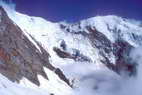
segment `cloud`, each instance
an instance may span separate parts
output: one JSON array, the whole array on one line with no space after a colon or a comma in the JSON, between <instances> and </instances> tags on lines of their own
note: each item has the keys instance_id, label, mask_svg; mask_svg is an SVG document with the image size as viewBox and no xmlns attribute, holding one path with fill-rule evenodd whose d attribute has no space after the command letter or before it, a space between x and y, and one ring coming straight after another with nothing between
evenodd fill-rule
<instances>
[{"instance_id":1,"label":"cloud","mask_svg":"<svg viewBox=\"0 0 142 95\"><path fill-rule=\"evenodd\" d=\"M135 48L135 49L131 51L130 57L132 58L132 62L133 60L137 65L136 70L137 68L137 72L135 76L120 76L116 75L113 71L107 70L106 71L103 67L98 70L93 70L96 68L93 66L86 66L90 64L77 66L77 65L74 67L80 67L77 69L72 69L72 71L74 71L83 74L79 76L81 77L80 82L77 88L75 90L75 94L78 95L142 95L142 89L141 91L142 85L142 74L141 76L142 70L142 52L141 54L142 47L138 47L140 48Z\"/></svg>"}]
</instances>

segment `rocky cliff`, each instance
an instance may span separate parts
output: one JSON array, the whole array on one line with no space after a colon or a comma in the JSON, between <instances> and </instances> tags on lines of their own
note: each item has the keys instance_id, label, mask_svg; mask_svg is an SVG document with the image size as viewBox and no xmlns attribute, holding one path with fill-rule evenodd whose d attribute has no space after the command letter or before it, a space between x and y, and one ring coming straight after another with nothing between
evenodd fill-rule
<instances>
[{"instance_id":1,"label":"rocky cliff","mask_svg":"<svg viewBox=\"0 0 142 95\"><path fill-rule=\"evenodd\" d=\"M5 11L1 6L0 8L0 48L0 63L1 61L0 68L0 73L7 77L8 78L12 81L15 82L15 81L18 82L24 77L28 79L35 84L39 86L40 84L40 83L37 76L38 74L43 76L44 78L48 80L48 74L47 76L43 68L44 67L45 67L53 71L56 71L56 68L51 65L49 61L49 59L50 55L46 51L38 42L33 39L38 47L39 47L39 49L28 39L20 28L10 19ZM69 84L68 80L66 78L63 74L61 70L57 68L58 72L57 73L58 76Z\"/></svg>"}]
</instances>

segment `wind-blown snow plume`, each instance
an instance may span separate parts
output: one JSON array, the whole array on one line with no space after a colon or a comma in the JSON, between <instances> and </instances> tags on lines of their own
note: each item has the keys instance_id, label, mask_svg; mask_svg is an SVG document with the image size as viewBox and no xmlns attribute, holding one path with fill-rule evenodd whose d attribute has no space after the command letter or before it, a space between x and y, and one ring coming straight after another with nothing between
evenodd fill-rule
<instances>
[{"instance_id":1,"label":"wind-blown snow plume","mask_svg":"<svg viewBox=\"0 0 142 95\"><path fill-rule=\"evenodd\" d=\"M15 10L16 6L16 4L11 1L0 0L0 6L1 6L7 10Z\"/></svg>"}]
</instances>

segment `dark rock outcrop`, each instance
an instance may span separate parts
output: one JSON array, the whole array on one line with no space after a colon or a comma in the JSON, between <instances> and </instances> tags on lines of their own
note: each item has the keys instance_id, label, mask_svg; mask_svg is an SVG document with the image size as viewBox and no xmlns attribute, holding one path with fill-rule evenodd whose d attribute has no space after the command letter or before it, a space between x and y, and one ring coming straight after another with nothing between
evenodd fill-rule
<instances>
[{"instance_id":1,"label":"dark rock outcrop","mask_svg":"<svg viewBox=\"0 0 142 95\"><path fill-rule=\"evenodd\" d=\"M94 29L88 27L89 32L90 32L89 36L88 36L93 46L94 47L98 48L100 53L104 58L104 60L101 60L107 67L116 72L119 74L124 71L124 72L128 72L131 75L135 73L136 65L136 64L131 62L130 59L131 59L129 55L130 52L134 47L129 44L129 43L124 41L120 38L119 38L114 42L116 43L110 43L112 42L108 39L107 39L105 35L98 31L94 28ZM110 54L111 53L115 56L116 60L116 62L115 63L111 63L109 56L106 56L106 54Z\"/></svg>"},{"instance_id":2,"label":"dark rock outcrop","mask_svg":"<svg viewBox=\"0 0 142 95\"><path fill-rule=\"evenodd\" d=\"M73 59L74 61L85 62L91 62L91 59L86 56L82 54L81 54L79 50L73 49L74 50L74 54L70 54L69 52L61 50L60 48L54 47L53 49L59 57L64 58Z\"/></svg>"},{"instance_id":3,"label":"dark rock outcrop","mask_svg":"<svg viewBox=\"0 0 142 95\"><path fill-rule=\"evenodd\" d=\"M129 43L124 41L119 34L120 30L115 29L114 31L118 33L115 34L118 35L118 39L113 43L102 33L98 31L95 27L95 26L93 27L89 26L85 26L85 29L90 33L85 32L85 30L80 31L80 30L74 31L76 30L72 31L69 29L73 26L65 26L63 27L64 26L60 27L65 31L67 31L67 32L72 34L73 35L82 35L82 36L87 38L89 39L92 46L93 47L98 49L99 50L99 54L103 57L103 60L99 60L103 63L110 69L114 71L119 74L123 71L126 72L128 72L130 74L135 74L136 70L136 64L132 62L130 57L129 56L130 51L134 48L134 47L129 44ZM116 62L115 63L111 63L111 57L113 57L109 55L113 55L112 54L115 56L116 60ZM81 25L79 25L80 23L76 24L79 26Z\"/></svg>"},{"instance_id":4,"label":"dark rock outcrop","mask_svg":"<svg viewBox=\"0 0 142 95\"><path fill-rule=\"evenodd\" d=\"M42 75L45 79L48 79L48 76L44 71L43 67L47 67L49 69L53 71L57 69L49 63L49 57L50 57L46 50L37 42L35 41L33 37L29 35L35 42L39 48L39 49L31 42L20 28L8 17L6 12L5 11L1 6L0 8L0 63L1 61L0 68L0 73L2 74L12 81L16 81L18 82L24 77L28 79L32 82L36 84L36 85L40 85L40 83L37 76L38 74ZM69 80L64 76L63 72L61 76L57 74L61 72L61 69L58 73L56 72L57 75L62 78L62 77L66 78L63 80ZM69 82L66 83L69 84Z\"/></svg>"}]
</instances>

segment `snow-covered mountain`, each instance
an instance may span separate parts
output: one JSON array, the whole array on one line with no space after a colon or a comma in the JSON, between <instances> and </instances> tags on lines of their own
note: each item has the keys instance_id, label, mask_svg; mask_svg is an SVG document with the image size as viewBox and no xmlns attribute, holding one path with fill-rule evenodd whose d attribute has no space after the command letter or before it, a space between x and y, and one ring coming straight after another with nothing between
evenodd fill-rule
<instances>
[{"instance_id":1,"label":"snow-covered mountain","mask_svg":"<svg viewBox=\"0 0 142 95\"><path fill-rule=\"evenodd\" d=\"M115 95L127 95L123 88L127 91L128 82L137 75L137 63L130 55L132 50L142 45L142 26L141 22L127 19L111 15L112 16L99 16L83 20L77 23L72 23L61 22L55 23L51 22L39 17L34 17L22 14L13 10L6 6L0 8L0 74L0 95ZM142 93L140 90L137 95L141 95ZM129 93L129 95L134 95L133 93ZM126 82L127 86L123 84Z\"/></svg>"}]
</instances>

